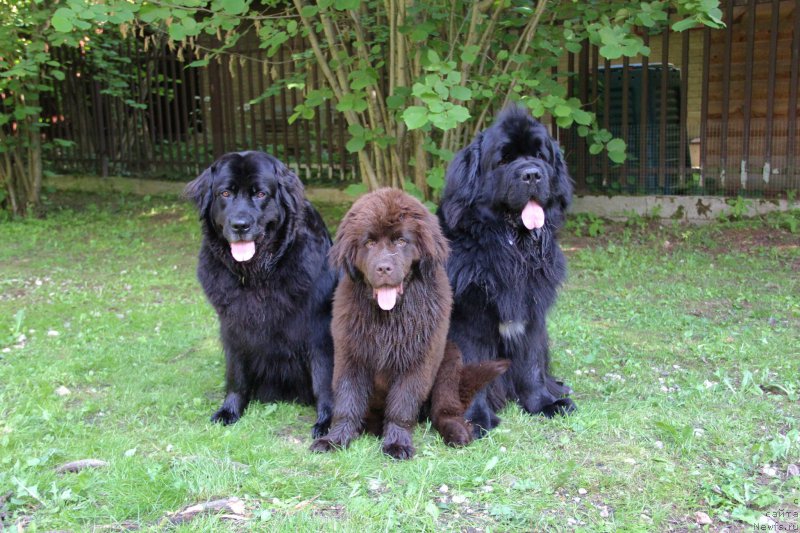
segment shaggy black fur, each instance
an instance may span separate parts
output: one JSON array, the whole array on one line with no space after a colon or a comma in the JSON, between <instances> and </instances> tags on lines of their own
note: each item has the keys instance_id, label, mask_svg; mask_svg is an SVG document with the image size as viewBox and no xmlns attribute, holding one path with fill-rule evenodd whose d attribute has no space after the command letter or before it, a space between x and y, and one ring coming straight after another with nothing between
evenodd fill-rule
<instances>
[{"instance_id":1,"label":"shaggy black fur","mask_svg":"<svg viewBox=\"0 0 800 533\"><path fill-rule=\"evenodd\" d=\"M208 299L218 314L226 362L226 397L221 407L212 417L213 421L229 424L236 422L252 399L268 402L284 400L316 405L318 415L312 433L315 438L324 435L329 428L332 412L332 389L333 347L330 331L331 303L336 277L326 261L332 241L320 215L304 197L302 183L283 163L267 154L256 151L225 154L187 186L184 194L198 206L204 236L199 258L198 277Z\"/></svg>"},{"instance_id":2,"label":"shaggy black fur","mask_svg":"<svg viewBox=\"0 0 800 533\"><path fill-rule=\"evenodd\" d=\"M556 298L557 289L566 276L566 260L555 239L572 195L572 184L560 149L544 127L520 107L513 106L502 111L491 127L478 134L471 144L459 152L447 170L446 184L438 214L452 251L446 268L454 291L454 302L449 336L461 349L465 363L504 358L512 360L510 370L478 394L466 414L480 434L500 423L495 413L509 401L516 401L526 412L548 416L571 411L576 406L567 396L572 391L548 374L549 357L546 315Z\"/></svg>"}]
</instances>

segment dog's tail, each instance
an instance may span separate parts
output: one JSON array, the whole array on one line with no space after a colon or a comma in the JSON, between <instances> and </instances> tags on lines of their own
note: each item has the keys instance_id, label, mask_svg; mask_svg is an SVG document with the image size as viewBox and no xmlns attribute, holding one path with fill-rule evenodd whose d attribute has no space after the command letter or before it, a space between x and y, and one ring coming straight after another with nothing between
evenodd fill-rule
<instances>
[{"instance_id":1,"label":"dog's tail","mask_svg":"<svg viewBox=\"0 0 800 533\"><path fill-rule=\"evenodd\" d=\"M461 375L459 385L459 398L465 411L472 401L474 397L480 390L507 370L512 362L508 359L497 359L464 365L461 371Z\"/></svg>"}]
</instances>

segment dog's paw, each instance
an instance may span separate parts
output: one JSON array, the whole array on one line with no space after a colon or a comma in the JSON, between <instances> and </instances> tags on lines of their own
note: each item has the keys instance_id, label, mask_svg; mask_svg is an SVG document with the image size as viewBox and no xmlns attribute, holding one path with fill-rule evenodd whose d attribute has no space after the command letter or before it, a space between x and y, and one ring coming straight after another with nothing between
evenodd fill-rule
<instances>
[{"instance_id":1,"label":"dog's paw","mask_svg":"<svg viewBox=\"0 0 800 533\"><path fill-rule=\"evenodd\" d=\"M500 423L500 418L488 409L484 410L476 410L473 415L469 419L472 425L472 433L474 439L479 439L485 436L490 430L496 428Z\"/></svg>"},{"instance_id":2,"label":"dog's paw","mask_svg":"<svg viewBox=\"0 0 800 533\"><path fill-rule=\"evenodd\" d=\"M413 445L396 442L392 443L384 443L382 449L384 453L398 460L407 460L412 458L415 453L415 449Z\"/></svg>"},{"instance_id":3,"label":"dog's paw","mask_svg":"<svg viewBox=\"0 0 800 533\"><path fill-rule=\"evenodd\" d=\"M321 437L317 439L311 444L310 448L311 452L322 453L335 451L342 448L341 445L336 443L327 437Z\"/></svg>"},{"instance_id":4,"label":"dog's paw","mask_svg":"<svg viewBox=\"0 0 800 533\"><path fill-rule=\"evenodd\" d=\"M564 416L569 414L577 409L575 402L569 398L561 398L553 403L543 406L540 414L548 418L552 418L558 415Z\"/></svg>"},{"instance_id":5,"label":"dog's paw","mask_svg":"<svg viewBox=\"0 0 800 533\"><path fill-rule=\"evenodd\" d=\"M328 452L346 448L352 440L357 434L352 432L340 425L335 427L324 436L317 438L311 445L310 450L314 452Z\"/></svg>"},{"instance_id":6,"label":"dog's paw","mask_svg":"<svg viewBox=\"0 0 800 533\"><path fill-rule=\"evenodd\" d=\"M230 410L226 407L222 407L211 416L210 421L216 423L220 423L224 425L228 425L232 424L236 422L241 418L241 414Z\"/></svg>"},{"instance_id":7,"label":"dog's paw","mask_svg":"<svg viewBox=\"0 0 800 533\"><path fill-rule=\"evenodd\" d=\"M330 420L316 423L312 426L312 438L318 439L319 438L325 436L328 432L330 425Z\"/></svg>"},{"instance_id":8,"label":"dog's paw","mask_svg":"<svg viewBox=\"0 0 800 533\"><path fill-rule=\"evenodd\" d=\"M330 412L326 413L320 413L315 423L312 428L312 437L316 439L325 436L328 432L331 424L332 418Z\"/></svg>"},{"instance_id":9,"label":"dog's paw","mask_svg":"<svg viewBox=\"0 0 800 533\"><path fill-rule=\"evenodd\" d=\"M456 447L460 447L468 445L473 439L472 429L468 423L463 420L451 419L450 420L442 421L438 429L445 443L449 446Z\"/></svg>"}]
</instances>

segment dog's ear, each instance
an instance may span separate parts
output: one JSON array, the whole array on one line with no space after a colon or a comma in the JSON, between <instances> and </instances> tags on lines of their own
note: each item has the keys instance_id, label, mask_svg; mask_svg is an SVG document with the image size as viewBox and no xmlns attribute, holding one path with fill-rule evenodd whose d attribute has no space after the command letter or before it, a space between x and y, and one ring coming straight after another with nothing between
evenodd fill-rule
<instances>
[{"instance_id":1,"label":"dog's ear","mask_svg":"<svg viewBox=\"0 0 800 533\"><path fill-rule=\"evenodd\" d=\"M573 183L568 171L566 163L560 148L558 142L550 138L550 148L553 159L551 163L554 169L554 174L551 185L552 194L559 206L562 213L564 215L571 204L573 192Z\"/></svg>"},{"instance_id":2,"label":"dog's ear","mask_svg":"<svg viewBox=\"0 0 800 533\"><path fill-rule=\"evenodd\" d=\"M276 176L279 185L276 192L276 199L292 214L302 214L304 207L304 188L301 181L295 173L281 161L268 154L268 160L273 167L271 172Z\"/></svg>"},{"instance_id":3,"label":"dog's ear","mask_svg":"<svg viewBox=\"0 0 800 533\"><path fill-rule=\"evenodd\" d=\"M416 225L414 232L416 243L420 256L419 268L424 275L433 275L436 268L445 264L449 254L449 246L447 241L443 234L437 218L430 213L423 205L419 207L424 210L413 215Z\"/></svg>"},{"instance_id":4,"label":"dog's ear","mask_svg":"<svg viewBox=\"0 0 800 533\"><path fill-rule=\"evenodd\" d=\"M441 211L443 219L447 226L453 228L458 226L466 212L476 203L482 187L480 183L481 171L481 146L483 134L479 133L473 141L465 148L458 152L448 166L446 174L446 184L442 194Z\"/></svg>"},{"instance_id":5,"label":"dog's ear","mask_svg":"<svg viewBox=\"0 0 800 533\"><path fill-rule=\"evenodd\" d=\"M206 169L196 178L187 184L184 189L182 195L185 198L194 202L200 214L201 218L204 217L211 203L212 195L212 188L214 175L216 171L217 164L216 162Z\"/></svg>"},{"instance_id":6,"label":"dog's ear","mask_svg":"<svg viewBox=\"0 0 800 533\"><path fill-rule=\"evenodd\" d=\"M351 211L348 211L341 221L336 233L336 237L328 255L329 263L334 270L338 270L343 269L351 279L356 280L358 275L355 265L358 243L352 230L352 216Z\"/></svg>"}]
</instances>

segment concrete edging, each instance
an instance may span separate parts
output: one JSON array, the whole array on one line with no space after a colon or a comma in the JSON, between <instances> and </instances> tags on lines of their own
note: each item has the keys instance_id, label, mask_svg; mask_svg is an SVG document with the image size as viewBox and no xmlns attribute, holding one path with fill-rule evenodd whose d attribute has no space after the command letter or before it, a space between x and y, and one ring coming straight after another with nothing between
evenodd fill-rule
<instances>
[{"instance_id":1,"label":"concrete edging","mask_svg":"<svg viewBox=\"0 0 800 533\"><path fill-rule=\"evenodd\" d=\"M684 196L662 195L640 196L595 196L588 195L574 197L571 213L589 213L613 220L625 220L633 214L640 216L656 216L663 220L672 220L693 223L704 223L716 220L723 214L729 214L732 209L724 197L710 196ZM790 205L786 199L745 199L747 206L747 217L753 217L777 211L788 211L791 207L798 208L798 204Z\"/></svg>"}]
</instances>

